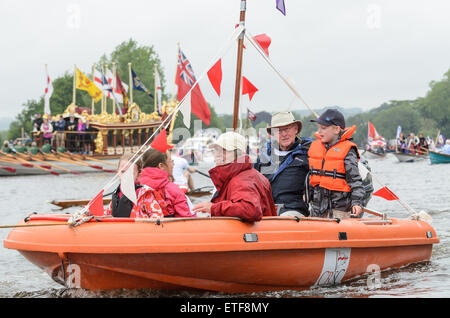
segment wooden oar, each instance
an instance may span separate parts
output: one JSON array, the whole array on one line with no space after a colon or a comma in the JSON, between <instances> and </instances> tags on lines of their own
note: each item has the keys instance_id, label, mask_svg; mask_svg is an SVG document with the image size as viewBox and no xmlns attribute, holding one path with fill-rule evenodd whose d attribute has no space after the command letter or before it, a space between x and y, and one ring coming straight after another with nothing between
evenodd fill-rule
<instances>
[{"instance_id":1,"label":"wooden oar","mask_svg":"<svg viewBox=\"0 0 450 318\"><path fill-rule=\"evenodd\" d=\"M205 173L198 170L195 171L195 172L200 174L200 175L204 176L208 178L211 178L210 175Z\"/></svg>"},{"instance_id":2,"label":"wooden oar","mask_svg":"<svg viewBox=\"0 0 450 318\"><path fill-rule=\"evenodd\" d=\"M16 169L11 167L5 166L0 166L0 170L1 169L14 173L16 172Z\"/></svg>"},{"instance_id":3,"label":"wooden oar","mask_svg":"<svg viewBox=\"0 0 450 318\"><path fill-rule=\"evenodd\" d=\"M115 164L113 164L109 162L95 158L89 156L85 156L86 159L98 162L109 165L116 167L118 166Z\"/></svg>"},{"instance_id":4,"label":"wooden oar","mask_svg":"<svg viewBox=\"0 0 450 318\"><path fill-rule=\"evenodd\" d=\"M85 162L68 158L68 156L60 153L60 154L57 155L62 155L58 157L54 154L51 155L52 157L50 158L56 158L63 162L65 162L77 165L84 166L96 169L105 171L106 172L115 172L115 171L104 169L103 167L89 164ZM46 156L50 156L50 155L46 155Z\"/></svg>"},{"instance_id":5,"label":"wooden oar","mask_svg":"<svg viewBox=\"0 0 450 318\"><path fill-rule=\"evenodd\" d=\"M426 148L422 146L420 146L420 149L427 153L429 152L429 149Z\"/></svg>"},{"instance_id":6,"label":"wooden oar","mask_svg":"<svg viewBox=\"0 0 450 318\"><path fill-rule=\"evenodd\" d=\"M29 164L22 163L17 160L7 157L3 157L5 158L0 158L0 162L11 163L24 166L25 167L29 168L33 168L33 165Z\"/></svg>"},{"instance_id":7,"label":"wooden oar","mask_svg":"<svg viewBox=\"0 0 450 318\"><path fill-rule=\"evenodd\" d=\"M32 160L34 160L43 163L47 164L55 168L60 170L65 171L72 174L78 175L81 173L79 172L73 171L60 166L55 164L44 161L39 159L35 156L31 155Z\"/></svg>"},{"instance_id":8,"label":"wooden oar","mask_svg":"<svg viewBox=\"0 0 450 318\"><path fill-rule=\"evenodd\" d=\"M71 160L72 162L76 162L81 164L85 166L88 166L95 169L102 170L107 172L114 173L117 171L113 170L109 170L97 165L93 165L85 162L82 160L77 159L70 155L63 153L59 153L61 156L68 160Z\"/></svg>"},{"instance_id":9,"label":"wooden oar","mask_svg":"<svg viewBox=\"0 0 450 318\"><path fill-rule=\"evenodd\" d=\"M7 156L15 159L23 163L30 164L35 167L39 169L43 170L52 174L55 175L59 176L59 173L45 168L40 166L40 165L32 163L24 159L13 156L14 155L7 154L2 151L0 151L3 155L7 155Z\"/></svg>"}]
</instances>

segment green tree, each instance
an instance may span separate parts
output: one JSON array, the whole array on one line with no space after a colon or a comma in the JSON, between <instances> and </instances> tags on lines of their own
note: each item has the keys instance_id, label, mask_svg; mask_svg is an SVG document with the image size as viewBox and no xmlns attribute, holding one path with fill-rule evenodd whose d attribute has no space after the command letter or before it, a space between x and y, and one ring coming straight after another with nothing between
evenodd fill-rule
<instances>
[{"instance_id":1,"label":"green tree","mask_svg":"<svg viewBox=\"0 0 450 318\"><path fill-rule=\"evenodd\" d=\"M450 70L444 74L444 79L438 82L434 82L434 81L430 83L430 90L427 94L423 101L423 105L422 112L425 117L433 119L437 124L442 133L446 136L450 136Z\"/></svg>"},{"instance_id":2,"label":"green tree","mask_svg":"<svg viewBox=\"0 0 450 318\"><path fill-rule=\"evenodd\" d=\"M145 86L153 96L155 94L154 89L155 85L154 70L155 64L157 64L161 85L161 89L163 93L163 100L167 100L167 95L164 94L165 90L165 83L164 68L162 67L160 59L153 46L140 46L134 39L130 39L119 44L109 56L103 55L95 67L99 68L100 63L106 63L111 70L112 68L112 62L116 63L117 70L121 80L129 85L130 83L129 68L128 63L132 63L132 68ZM154 111L154 98L149 97L146 93L137 90L133 90L133 102L139 105L142 111L149 113ZM130 93L128 93L129 97L130 99Z\"/></svg>"}]
</instances>

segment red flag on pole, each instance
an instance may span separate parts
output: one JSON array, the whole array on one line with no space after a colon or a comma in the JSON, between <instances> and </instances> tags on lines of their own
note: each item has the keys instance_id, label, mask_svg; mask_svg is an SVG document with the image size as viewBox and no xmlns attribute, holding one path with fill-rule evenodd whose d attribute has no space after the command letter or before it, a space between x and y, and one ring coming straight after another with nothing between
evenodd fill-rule
<instances>
[{"instance_id":1,"label":"red flag on pole","mask_svg":"<svg viewBox=\"0 0 450 318\"><path fill-rule=\"evenodd\" d=\"M209 79L211 83L211 84L218 95L220 98L221 90L222 74L221 59L219 59L216 63L207 73Z\"/></svg>"},{"instance_id":2,"label":"red flag on pole","mask_svg":"<svg viewBox=\"0 0 450 318\"><path fill-rule=\"evenodd\" d=\"M246 77L242 76L242 95L249 94L249 98L251 100L254 95L258 90Z\"/></svg>"},{"instance_id":3,"label":"red flag on pole","mask_svg":"<svg viewBox=\"0 0 450 318\"><path fill-rule=\"evenodd\" d=\"M172 149L174 147L167 144L167 136L165 128L164 130L163 128L151 144L150 146L155 149L163 153L166 153L168 149Z\"/></svg>"},{"instance_id":4,"label":"red flag on pole","mask_svg":"<svg viewBox=\"0 0 450 318\"><path fill-rule=\"evenodd\" d=\"M95 216L101 216L104 214L103 203L103 194L104 190L100 190L102 191L88 203L88 209L91 214Z\"/></svg>"},{"instance_id":5,"label":"red flag on pole","mask_svg":"<svg viewBox=\"0 0 450 318\"><path fill-rule=\"evenodd\" d=\"M385 186L374 193L373 194L373 195L378 196L390 201L393 200L398 200L399 198L390 190Z\"/></svg>"},{"instance_id":6,"label":"red flag on pole","mask_svg":"<svg viewBox=\"0 0 450 318\"><path fill-rule=\"evenodd\" d=\"M179 50L178 55L178 63L175 82L178 87L177 96L178 101L182 100L192 87L196 81L193 69L189 61L181 50ZM197 84L191 93L191 110L193 114L203 121L206 125L210 124L211 115L210 110L206 101L202 93L198 84Z\"/></svg>"}]
</instances>

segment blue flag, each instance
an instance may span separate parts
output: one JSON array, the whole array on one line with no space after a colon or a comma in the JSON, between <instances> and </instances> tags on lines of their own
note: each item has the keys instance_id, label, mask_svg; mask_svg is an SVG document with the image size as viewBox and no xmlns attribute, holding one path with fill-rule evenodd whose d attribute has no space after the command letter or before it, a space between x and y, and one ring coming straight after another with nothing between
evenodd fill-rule
<instances>
[{"instance_id":1,"label":"blue flag","mask_svg":"<svg viewBox=\"0 0 450 318\"><path fill-rule=\"evenodd\" d=\"M139 90L144 92L149 96L152 98L154 98L153 94L150 93L150 92L144 85L136 74L133 69L131 69L132 75L133 90L134 89Z\"/></svg>"}]
</instances>

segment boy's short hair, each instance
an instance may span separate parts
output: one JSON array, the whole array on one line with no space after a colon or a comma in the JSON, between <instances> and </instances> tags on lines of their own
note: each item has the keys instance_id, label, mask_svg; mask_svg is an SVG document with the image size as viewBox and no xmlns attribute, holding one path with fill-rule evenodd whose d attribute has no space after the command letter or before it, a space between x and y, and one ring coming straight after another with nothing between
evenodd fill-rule
<instances>
[{"instance_id":1,"label":"boy's short hair","mask_svg":"<svg viewBox=\"0 0 450 318\"><path fill-rule=\"evenodd\" d=\"M317 123L325 126L329 126L333 125L338 126L343 129L345 129L345 119L342 113L335 109L327 109L319 118L311 120L311 122L317 122Z\"/></svg>"}]
</instances>

